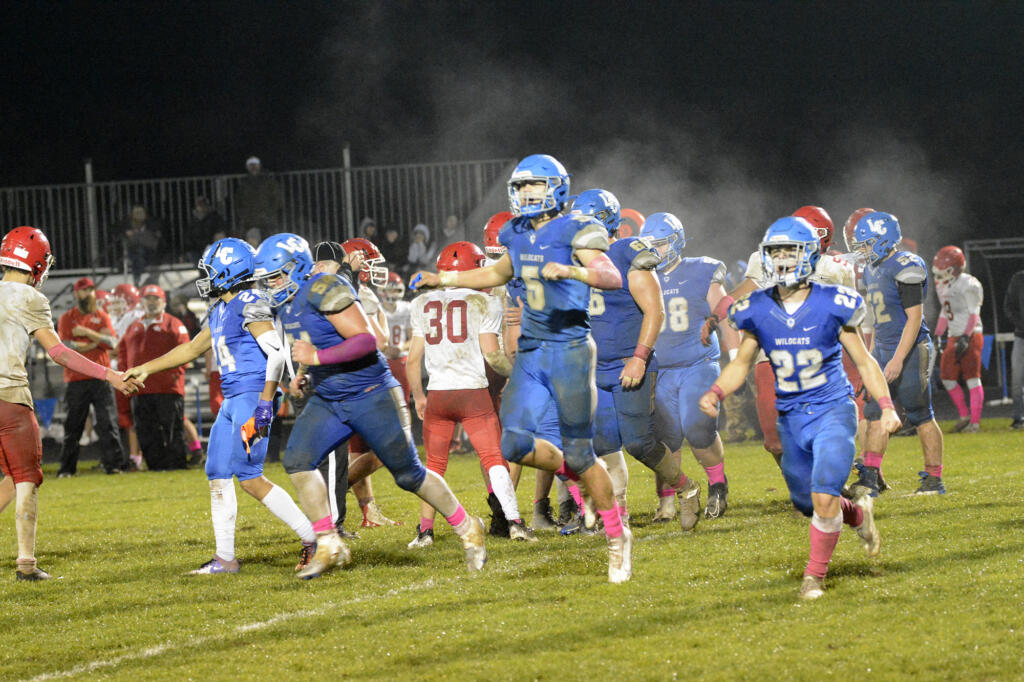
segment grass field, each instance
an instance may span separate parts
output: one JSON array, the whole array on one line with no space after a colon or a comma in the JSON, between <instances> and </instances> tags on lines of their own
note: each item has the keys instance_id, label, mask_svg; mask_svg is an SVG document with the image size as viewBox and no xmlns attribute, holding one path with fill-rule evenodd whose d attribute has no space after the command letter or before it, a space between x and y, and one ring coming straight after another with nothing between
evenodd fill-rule
<instances>
[{"instance_id":1,"label":"grass field","mask_svg":"<svg viewBox=\"0 0 1024 682\"><path fill-rule=\"evenodd\" d=\"M604 537L565 538L545 534L535 546L491 540L488 565L481 575L466 574L460 545L445 525L432 550L406 550L415 528L418 501L397 489L384 471L373 477L379 503L402 527L364 530L352 546L353 566L306 583L291 577L299 542L259 504L239 491L238 576L183 576L213 554L205 478L201 471L108 476L88 472L72 479L50 480L42 487L38 557L55 579L41 584L15 583L13 510L0 517L5 569L0 581L0 679L301 679L315 673L325 679L737 679L948 679L999 680L1024 678L1024 433L1009 431L1002 419L984 422L981 434L946 436L946 496L912 497L921 463L917 438L893 439L884 472L893 489L876 506L883 541L881 557L868 560L852 532L845 530L832 563L825 596L813 604L795 601L807 553L808 523L791 512L781 477L770 457L754 444L726 446L731 505L725 517L684 535L675 524L651 524L655 504L651 474L631 461L630 505L636 539L634 580L622 586L607 584ZM471 512L486 511L476 458L459 457L449 467L449 481ZM519 504L528 510L534 476L527 472ZM293 492L279 464L267 474Z\"/></svg>"}]
</instances>

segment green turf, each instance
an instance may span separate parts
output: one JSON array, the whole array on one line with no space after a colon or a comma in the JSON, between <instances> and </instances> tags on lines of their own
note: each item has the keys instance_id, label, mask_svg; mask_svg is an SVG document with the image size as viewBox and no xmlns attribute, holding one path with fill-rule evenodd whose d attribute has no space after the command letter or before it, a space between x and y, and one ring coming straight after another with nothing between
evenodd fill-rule
<instances>
[{"instance_id":1,"label":"green turf","mask_svg":"<svg viewBox=\"0 0 1024 682\"><path fill-rule=\"evenodd\" d=\"M299 543L263 507L239 491L238 551L244 570L237 576L183 576L213 555L205 476L199 471L108 476L90 472L71 479L48 480L41 490L38 557L55 579L38 585L14 582L13 504L0 518L5 571L0 577L0 679L102 678L127 679L301 679L311 673L334 678L607 680L612 679L1024 679L1024 511L1024 435L993 419L980 434L946 436L946 496L912 497L921 460L916 438L893 439L884 470L893 487L876 505L883 542L880 558L866 559L853 532L844 531L832 563L825 596L813 604L795 601L807 552L807 521L792 514L780 475L770 457L753 443L726 446L731 505L725 517L684 535L675 524L651 524L655 504L651 474L631 461L630 505L636 539L634 580L620 587L607 584L604 538L565 538L547 534L535 546L492 540L484 574L467 575L458 542L442 521L432 550L406 550L415 528L418 501L397 489L385 472L373 477L379 503L402 527L364 530L352 543L353 566L306 583L292 577ZM457 457L447 476L471 513L487 512L476 458ZM527 472L519 504L528 511L534 476ZM280 465L272 465L267 474L292 492Z\"/></svg>"}]
</instances>

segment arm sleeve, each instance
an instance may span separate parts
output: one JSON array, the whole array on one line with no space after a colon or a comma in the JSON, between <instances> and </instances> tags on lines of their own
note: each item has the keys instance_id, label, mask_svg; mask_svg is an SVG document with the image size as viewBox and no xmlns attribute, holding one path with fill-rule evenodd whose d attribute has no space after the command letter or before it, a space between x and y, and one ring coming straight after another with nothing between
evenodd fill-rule
<instances>
[{"instance_id":1,"label":"arm sleeve","mask_svg":"<svg viewBox=\"0 0 1024 682\"><path fill-rule=\"evenodd\" d=\"M267 364L265 380L273 382L280 382L286 363L286 359L280 338L275 330L268 330L255 339L267 357Z\"/></svg>"},{"instance_id":2,"label":"arm sleeve","mask_svg":"<svg viewBox=\"0 0 1024 682\"><path fill-rule=\"evenodd\" d=\"M901 306L906 309L922 304L924 295L924 282L914 283L906 283L901 281L897 281L899 296L901 302Z\"/></svg>"}]
</instances>

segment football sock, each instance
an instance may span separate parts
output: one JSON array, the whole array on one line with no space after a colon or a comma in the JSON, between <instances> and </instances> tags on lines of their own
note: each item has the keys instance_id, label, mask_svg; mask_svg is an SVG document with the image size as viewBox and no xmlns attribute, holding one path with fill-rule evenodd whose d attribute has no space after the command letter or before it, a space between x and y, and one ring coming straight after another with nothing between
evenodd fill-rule
<instances>
[{"instance_id":1,"label":"football sock","mask_svg":"<svg viewBox=\"0 0 1024 682\"><path fill-rule=\"evenodd\" d=\"M934 466L925 465L925 470L928 474L936 477L941 479L943 466L942 465Z\"/></svg>"},{"instance_id":2,"label":"football sock","mask_svg":"<svg viewBox=\"0 0 1024 682\"><path fill-rule=\"evenodd\" d=\"M864 465L880 469L884 454L880 453L865 451L863 454Z\"/></svg>"},{"instance_id":3,"label":"football sock","mask_svg":"<svg viewBox=\"0 0 1024 682\"><path fill-rule=\"evenodd\" d=\"M578 486L571 483L568 487L569 492L576 504L579 510L584 510L584 504L580 490Z\"/></svg>"},{"instance_id":4,"label":"football sock","mask_svg":"<svg viewBox=\"0 0 1024 682\"><path fill-rule=\"evenodd\" d=\"M606 535L612 538L621 536L623 532L623 528L619 511L617 507L609 510L597 510L601 518L604 523Z\"/></svg>"},{"instance_id":5,"label":"football sock","mask_svg":"<svg viewBox=\"0 0 1024 682\"><path fill-rule=\"evenodd\" d=\"M467 515L461 504L458 504L457 508L454 513L445 517L447 522L458 530L458 526L466 520Z\"/></svg>"},{"instance_id":6,"label":"football sock","mask_svg":"<svg viewBox=\"0 0 1024 682\"><path fill-rule=\"evenodd\" d=\"M823 518L814 513L810 525L810 550L808 563L803 575L811 575L820 579L824 578L831 558L839 538L842 522L842 514L830 519Z\"/></svg>"},{"instance_id":7,"label":"football sock","mask_svg":"<svg viewBox=\"0 0 1024 682\"><path fill-rule=\"evenodd\" d=\"M661 498L667 497L671 497L675 495L675 490L671 487L667 487L659 490L657 495ZM682 486L686 485L685 480L689 480L684 477L683 481Z\"/></svg>"},{"instance_id":8,"label":"football sock","mask_svg":"<svg viewBox=\"0 0 1024 682\"><path fill-rule=\"evenodd\" d=\"M311 524L313 529L316 534L322 534L334 530L334 526L331 515L328 515Z\"/></svg>"},{"instance_id":9,"label":"football sock","mask_svg":"<svg viewBox=\"0 0 1024 682\"><path fill-rule=\"evenodd\" d=\"M984 402L984 391L983 386L980 385L970 388L969 392L970 406L970 419L972 423L979 423Z\"/></svg>"},{"instance_id":10,"label":"football sock","mask_svg":"<svg viewBox=\"0 0 1024 682\"><path fill-rule=\"evenodd\" d=\"M629 476L623 453L620 449L619 451L601 457L600 460L605 463L612 483L613 494L620 507L625 507L625 502Z\"/></svg>"},{"instance_id":11,"label":"football sock","mask_svg":"<svg viewBox=\"0 0 1024 682\"><path fill-rule=\"evenodd\" d=\"M420 526L420 533L425 532L428 530L433 530L434 524L434 518L421 517Z\"/></svg>"},{"instance_id":12,"label":"football sock","mask_svg":"<svg viewBox=\"0 0 1024 682\"><path fill-rule=\"evenodd\" d=\"M704 467L708 477L709 485L725 482L724 471L724 462L719 462L721 463L708 467Z\"/></svg>"},{"instance_id":13,"label":"football sock","mask_svg":"<svg viewBox=\"0 0 1024 682\"><path fill-rule=\"evenodd\" d=\"M855 528L860 526L863 522L863 510L847 498L841 498L840 501L843 523Z\"/></svg>"},{"instance_id":14,"label":"football sock","mask_svg":"<svg viewBox=\"0 0 1024 682\"><path fill-rule=\"evenodd\" d=\"M18 558L33 558L35 545L38 501L37 487L33 482L23 481L15 484L16 493L15 504L15 524L18 541Z\"/></svg>"},{"instance_id":15,"label":"football sock","mask_svg":"<svg viewBox=\"0 0 1024 682\"><path fill-rule=\"evenodd\" d=\"M968 408L965 400L963 391L959 384L953 381L943 381L948 393L956 408L961 419L968 417Z\"/></svg>"},{"instance_id":16,"label":"football sock","mask_svg":"<svg viewBox=\"0 0 1024 682\"><path fill-rule=\"evenodd\" d=\"M201 442L198 440L193 441L188 447L189 451L192 452L201 449Z\"/></svg>"},{"instance_id":17,"label":"football sock","mask_svg":"<svg viewBox=\"0 0 1024 682\"><path fill-rule=\"evenodd\" d=\"M228 562L235 560L234 545L235 523L237 512L237 499L233 479L210 479L211 513L215 537L216 555L221 559Z\"/></svg>"},{"instance_id":18,"label":"football sock","mask_svg":"<svg viewBox=\"0 0 1024 682\"><path fill-rule=\"evenodd\" d=\"M275 483L269 492L265 495L261 501L266 508L295 532L303 542L314 542L316 538L312 525L308 519L301 511L287 492Z\"/></svg>"},{"instance_id":19,"label":"football sock","mask_svg":"<svg viewBox=\"0 0 1024 682\"><path fill-rule=\"evenodd\" d=\"M488 490L495 494L499 501L503 512L507 520L513 521L521 518L513 485L508 469L503 466L493 466L487 471L493 490Z\"/></svg>"},{"instance_id":20,"label":"football sock","mask_svg":"<svg viewBox=\"0 0 1024 682\"><path fill-rule=\"evenodd\" d=\"M420 498L432 506L446 518L453 516L462 508L458 501L442 477L435 472L426 469L426 475L422 483L415 493Z\"/></svg>"}]
</instances>

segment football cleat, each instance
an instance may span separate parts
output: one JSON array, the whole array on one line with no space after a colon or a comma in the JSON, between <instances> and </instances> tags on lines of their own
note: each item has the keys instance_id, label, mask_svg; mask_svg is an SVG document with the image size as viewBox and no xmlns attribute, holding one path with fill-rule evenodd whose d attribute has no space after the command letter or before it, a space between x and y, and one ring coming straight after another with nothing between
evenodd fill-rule
<instances>
[{"instance_id":1,"label":"football cleat","mask_svg":"<svg viewBox=\"0 0 1024 682\"><path fill-rule=\"evenodd\" d=\"M871 497L877 497L879 493L879 486L880 472L879 468L861 464L856 465L860 477L848 487L854 500L859 495L861 490L865 490Z\"/></svg>"},{"instance_id":2,"label":"football cleat","mask_svg":"<svg viewBox=\"0 0 1024 682\"><path fill-rule=\"evenodd\" d=\"M922 470L918 475L921 479L920 485L914 494L923 495L945 494L946 490L941 477L934 476Z\"/></svg>"},{"instance_id":3,"label":"football cleat","mask_svg":"<svg viewBox=\"0 0 1024 682\"><path fill-rule=\"evenodd\" d=\"M491 520L490 527L488 532L491 536L508 538L510 535L509 523L505 516L499 501L493 492L488 494L487 500L491 513Z\"/></svg>"},{"instance_id":4,"label":"football cleat","mask_svg":"<svg viewBox=\"0 0 1024 682\"><path fill-rule=\"evenodd\" d=\"M687 485L676 491L676 496L679 502L679 519L682 530L687 531L692 530L697 524L699 520L701 511L700 498L701 486L692 479L688 479Z\"/></svg>"},{"instance_id":5,"label":"football cleat","mask_svg":"<svg viewBox=\"0 0 1024 682\"><path fill-rule=\"evenodd\" d=\"M307 565L296 573L297 578L305 580L313 579L327 572L337 566L343 566L349 563L351 559L350 551L335 531L318 536L317 549Z\"/></svg>"},{"instance_id":6,"label":"football cleat","mask_svg":"<svg viewBox=\"0 0 1024 682\"><path fill-rule=\"evenodd\" d=\"M433 528L421 531L419 523L417 526L417 537L406 546L410 549L414 549L430 547L434 544L434 537Z\"/></svg>"},{"instance_id":7,"label":"football cleat","mask_svg":"<svg viewBox=\"0 0 1024 682\"><path fill-rule=\"evenodd\" d=\"M660 497L658 509L652 520L656 523L668 522L676 518L677 511L675 495Z\"/></svg>"},{"instance_id":8,"label":"football cleat","mask_svg":"<svg viewBox=\"0 0 1024 682\"><path fill-rule=\"evenodd\" d=\"M578 512L578 508L574 500L570 498L559 503L559 516L556 522L558 526L563 526L572 521L574 517Z\"/></svg>"},{"instance_id":9,"label":"football cleat","mask_svg":"<svg viewBox=\"0 0 1024 682\"><path fill-rule=\"evenodd\" d=\"M303 542L300 551L299 561L294 570L298 571L307 566L315 553L317 545L316 541L309 543Z\"/></svg>"},{"instance_id":10,"label":"football cleat","mask_svg":"<svg viewBox=\"0 0 1024 682\"><path fill-rule=\"evenodd\" d=\"M1024 419L1014 419L1011 423L1010 428L1013 430L1020 430L1024 429Z\"/></svg>"},{"instance_id":11,"label":"football cleat","mask_svg":"<svg viewBox=\"0 0 1024 682\"><path fill-rule=\"evenodd\" d=\"M980 431L980 424L976 422L972 422L966 426L963 430L964 433L976 433Z\"/></svg>"},{"instance_id":12,"label":"football cleat","mask_svg":"<svg viewBox=\"0 0 1024 682\"><path fill-rule=\"evenodd\" d=\"M969 418L966 417L961 419L956 423L952 429L953 433L959 433L965 430L971 423Z\"/></svg>"},{"instance_id":13,"label":"football cleat","mask_svg":"<svg viewBox=\"0 0 1024 682\"><path fill-rule=\"evenodd\" d=\"M608 577L610 583L617 584L628 581L632 575L632 553L633 539L630 529L624 527L621 536L608 538Z\"/></svg>"},{"instance_id":14,"label":"football cleat","mask_svg":"<svg viewBox=\"0 0 1024 682\"><path fill-rule=\"evenodd\" d=\"M812 600L817 599L824 595L823 579L810 575L805 575L798 594L798 598L802 600Z\"/></svg>"},{"instance_id":15,"label":"football cleat","mask_svg":"<svg viewBox=\"0 0 1024 682\"><path fill-rule=\"evenodd\" d=\"M509 523L510 538L513 540L528 542L538 542L533 529L528 526L520 519Z\"/></svg>"},{"instance_id":16,"label":"football cleat","mask_svg":"<svg viewBox=\"0 0 1024 682\"><path fill-rule=\"evenodd\" d=\"M236 574L240 572L240 561L236 560L227 562L216 556L204 564L199 568L189 572L188 575Z\"/></svg>"},{"instance_id":17,"label":"football cleat","mask_svg":"<svg viewBox=\"0 0 1024 682\"><path fill-rule=\"evenodd\" d=\"M30 573L25 573L16 569L16 579L20 581L40 581L49 579L52 577L47 573L38 567L34 567Z\"/></svg>"},{"instance_id":18,"label":"football cleat","mask_svg":"<svg viewBox=\"0 0 1024 682\"><path fill-rule=\"evenodd\" d=\"M485 546L485 536L483 519L476 517L467 517L470 526L467 532L460 536L464 548L467 567L470 572L481 571L487 560L487 554Z\"/></svg>"},{"instance_id":19,"label":"football cleat","mask_svg":"<svg viewBox=\"0 0 1024 682\"><path fill-rule=\"evenodd\" d=\"M717 483L709 485L708 496L707 503L705 507L704 516L707 519L715 519L723 516L727 508L727 502L728 486L727 481L721 483Z\"/></svg>"},{"instance_id":20,"label":"football cleat","mask_svg":"<svg viewBox=\"0 0 1024 682\"><path fill-rule=\"evenodd\" d=\"M532 523L534 530L539 531L554 531L559 529L552 516L552 510L549 498L543 498L534 504L534 509Z\"/></svg>"},{"instance_id":21,"label":"football cleat","mask_svg":"<svg viewBox=\"0 0 1024 682\"><path fill-rule=\"evenodd\" d=\"M349 531L344 528L343 522L339 520L339 521L335 523L335 528L342 540L356 539L360 538L359 537L358 533Z\"/></svg>"},{"instance_id":22,"label":"football cleat","mask_svg":"<svg viewBox=\"0 0 1024 682\"><path fill-rule=\"evenodd\" d=\"M866 554L870 557L874 557L878 555L880 551L880 535L875 523L873 513L873 498L863 492L862 488L862 494L858 495L854 502L863 512L863 520L860 526L855 528Z\"/></svg>"},{"instance_id":23,"label":"football cleat","mask_svg":"<svg viewBox=\"0 0 1024 682\"><path fill-rule=\"evenodd\" d=\"M369 501L366 506L362 508L363 514L363 520L360 526L369 528L378 527L387 525L396 526L402 525L401 522L394 521L385 516L380 508L375 501Z\"/></svg>"}]
</instances>

